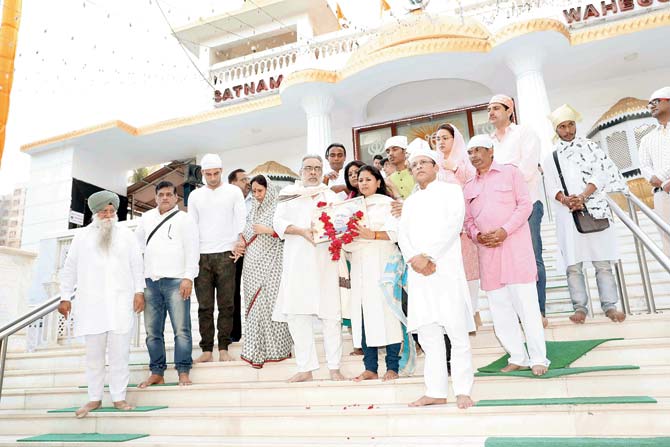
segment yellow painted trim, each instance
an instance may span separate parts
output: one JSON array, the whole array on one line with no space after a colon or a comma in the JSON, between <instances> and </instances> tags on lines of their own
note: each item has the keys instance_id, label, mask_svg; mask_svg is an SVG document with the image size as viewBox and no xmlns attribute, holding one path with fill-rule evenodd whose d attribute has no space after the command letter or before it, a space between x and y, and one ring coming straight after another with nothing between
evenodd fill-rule
<instances>
[{"instance_id":1,"label":"yellow painted trim","mask_svg":"<svg viewBox=\"0 0 670 447\"><path fill-rule=\"evenodd\" d=\"M117 128L124 131L133 136L140 136L205 122L264 109L281 105L281 99L278 94L254 100L235 104L190 116L163 121L141 127L134 127L122 121L109 121L104 123L33 142L21 146L21 152L27 152L41 146L52 144L110 129Z\"/></svg>"}]
</instances>

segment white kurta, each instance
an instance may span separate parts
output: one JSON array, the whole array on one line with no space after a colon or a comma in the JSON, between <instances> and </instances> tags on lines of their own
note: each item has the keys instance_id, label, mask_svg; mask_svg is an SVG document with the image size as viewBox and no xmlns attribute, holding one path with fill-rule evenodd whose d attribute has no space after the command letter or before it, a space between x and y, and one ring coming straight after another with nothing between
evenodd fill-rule
<instances>
[{"instance_id":1,"label":"white kurta","mask_svg":"<svg viewBox=\"0 0 670 447\"><path fill-rule=\"evenodd\" d=\"M72 303L72 315L75 321L74 336L99 334L109 332L124 334L131 330L134 320L133 301L135 293L144 292L145 285L142 256L135 235L124 226L117 225L109 254L99 248L96 230L90 225L76 233L71 245L60 277L62 298L70 297L76 284L78 290Z\"/></svg>"},{"instance_id":2,"label":"white kurta","mask_svg":"<svg viewBox=\"0 0 670 447\"><path fill-rule=\"evenodd\" d=\"M313 212L317 207L318 202L332 203L338 201L335 193L330 190L325 190L312 197L306 196L278 203L273 222L274 231L285 241L284 247L282 276L273 316L274 321L287 321L286 316L291 314L314 315L321 319L341 319L338 263L331 260L327 242L321 243L315 247L301 236L284 233L289 225L308 229L311 225Z\"/></svg>"},{"instance_id":3,"label":"white kurta","mask_svg":"<svg viewBox=\"0 0 670 447\"><path fill-rule=\"evenodd\" d=\"M380 284L380 280L387 264L392 256L398 254L398 249L396 245L398 220L391 215L391 203L393 199L387 196L376 194L366 198L367 214L368 225L371 230L387 232L391 240L377 240L359 239L343 248L352 253L351 260L351 315L353 342L355 347L361 347L362 333L362 326L364 321L367 347L379 347L401 342L403 338L401 323L394 315L387 303Z\"/></svg>"},{"instance_id":4,"label":"white kurta","mask_svg":"<svg viewBox=\"0 0 670 447\"><path fill-rule=\"evenodd\" d=\"M464 202L462 188L458 185L436 181L431 182L425 189L418 189L405 201L399 227L398 240L405 262L419 254L426 254L436 261L436 272L428 276L421 275L408 266L408 331L415 332L419 327L435 323L445 328L452 328L454 332L475 331L468 286L462 260L460 237L464 219Z\"/></svg>"},{"instance_id":5,"label":"white kurta","mask_svg":"<svg viewBox=\"0 0 670 447\"><path fill-rule=\"evenodd\" d=\"M616 231L614 222L610 220L610 227L600 232L584 234L577 231L572 215L568 208L555 199L556 194L563 190L553 158L551 154L545 159L543 167L547 194L555 213L558 248L557 261L556 267L557 271L564 272L568 266L583 262L614 260L618 259L619 255L616 242ZM572 195L582 193L585 187L583 173L559 152L559 161L568 192ZM596 174L588 180L593 183L600 191L606 181Z\"/></svg>"}]
</instances>

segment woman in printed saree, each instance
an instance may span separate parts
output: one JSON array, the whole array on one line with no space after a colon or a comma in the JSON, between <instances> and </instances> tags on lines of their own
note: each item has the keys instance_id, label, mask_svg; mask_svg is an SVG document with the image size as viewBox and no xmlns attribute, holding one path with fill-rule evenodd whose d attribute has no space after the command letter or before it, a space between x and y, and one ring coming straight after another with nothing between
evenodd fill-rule
<instances>
[{"instance_id":1,"label":"woman in printed saree","mask_svg":"<svg viewBox=\"0 0 670 447\"><path fill-rule=\"evenodd\" d=\"M277 203L278 192L267 177L259 175L251 180L253 202L242 237L244 246L243 287L245 316L243 346L241 358L255 368L262 368L265 362L277 362L290 357L293 343L286 323L273 321L272 315L281 279L283 256L283 242L272 229L272 225Z\"/></svg>"}]
</instances>

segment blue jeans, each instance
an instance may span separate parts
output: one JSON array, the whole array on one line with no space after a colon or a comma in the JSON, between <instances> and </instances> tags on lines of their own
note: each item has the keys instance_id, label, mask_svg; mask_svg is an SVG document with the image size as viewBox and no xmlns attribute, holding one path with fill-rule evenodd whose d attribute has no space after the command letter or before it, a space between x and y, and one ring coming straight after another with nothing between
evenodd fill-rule
<instances>
[{"instance_id":1,"label":"blue jeans","mask_svg":"<svg viewBox=\"0 0 670 447\"><path fill-rule=\"evenodd\" d=\"M539 306L542 316L545 316L546 290L546 272L542 254L541 224L544 213L543 203L540 201L536 201L533 205L532 212L528 220L530 228L532 243L536 262L538 278L536 284Z\"/></svg>"},{"instance_id":2,"label":"blue jeans","mask_svg":"<svg viewBox=\"0 0 670 447\"><path fill-rule=\"evenodd\" d=\"M182 278L162 278L157 281L146 278L144 319L147 336L146 342L150 358L150 368L152 374L163 375L167 367L165 350L164 333L166 315L169 314L174 334L175 349L174 358L175 367L179 373L189 372L192 366L192 343L190 309L190 299L183 300L179 292L179 288Z\"/></svg>"},{"instance_id":3,"label":"blue jeans","mask_svg":"<svg viewBox=\"0 0 670 447\"><path fill-rule=\"evenodd\" d=\"M363 361L366 370L376 373L378 372L378 347L368 347L366 343L365 328L364 323L362 326L362 348L364 357ZM396 343L386 346L386 355L385 359L387 371L393 371L398 373L399 369L400 354L401 343Z\"/></svg>"},{"instance_id":4,"label":"blue jeans","mask_svg":"<svg viewBox=\"0 0 670 447\"><path fill-rule=\"evenodd\" d=\"M606 312L612 309L616 310L618 299L618 292L610 261L592 261L596 274L596 282L599 293L602 311ZM584 264L580 262L567 267L567 282L574 310L587 314L588 297L582 265Z\"/></svg>"}]
</instances>

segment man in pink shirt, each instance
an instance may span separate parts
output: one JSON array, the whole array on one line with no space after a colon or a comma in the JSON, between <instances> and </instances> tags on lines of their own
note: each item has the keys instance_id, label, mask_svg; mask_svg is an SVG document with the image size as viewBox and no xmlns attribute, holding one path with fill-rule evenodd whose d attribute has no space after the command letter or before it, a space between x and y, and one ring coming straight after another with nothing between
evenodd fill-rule
<instances>
[{"instance_id":1,"label":"man in pink shirt","mask_svg":"<svg viewBox=\"0 0 670 447\"><path fill-rule=\"evenodd\" d=\"M463 186L466 210L464 227L469 237L477 244L479 260L481 288L486 291L496 334L503 347L510 355L508 365L500 371L508 372L532 367L534 375L544 375L550 363L546 357L546 347L536 288L537 270L528 220L532 207L527 185L520 170L512 165L502 165L494 162L493 140L487 135L477 135L470 140L467 151L470 161L477 171L477 175ZM523 324L528 350L524 345L524 339L518 320Z\"/></svg>"}]
</instances>

